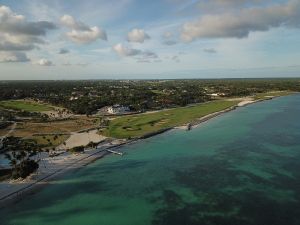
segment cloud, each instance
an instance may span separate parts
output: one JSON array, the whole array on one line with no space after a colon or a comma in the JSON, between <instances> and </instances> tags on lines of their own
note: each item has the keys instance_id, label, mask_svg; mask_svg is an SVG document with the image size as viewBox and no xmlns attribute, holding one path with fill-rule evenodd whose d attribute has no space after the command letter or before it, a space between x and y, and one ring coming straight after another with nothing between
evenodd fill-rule
<instances>
[{"instance_id":1,"label":"cloud","mask_svg":"<svg viewBox=\"0 0 300 225\"><path fill-rule=\"evenodd\" d=\"M26 62L30 61L30 60L25 53L21 52L0 52L0 62Z\"/></svg>"},{"instance_id":2,"label":"cloud","mask_svg":"<svg viewBox=\"0 0 300 225\"><path fill-rule=\"evenodd\" d=\"M172 33L168 31L166 31L165 33L164 31L163 38L168 39L172 38L173 37L173 33Z\"/></svg>"},{"instance_id":3,"label":"cloud","mask_svg":"<svg viewBox=\"0 0 300 225\"><path fill-rule=\"evenodd\" d=\"M199 0L196 4L197 8L203 12L217 12L226 11L230 10L230 11L238 9L252 5L258 6L264 4L265 5L273 1L274 2L273 0L208 0L210 1L204 0Z\"/></svg>"},{"instance_id":4,"label":"cloud","mask_svg":"<svg viewBox=\"0 0 300 225\"><path fill-rule=\"evenodd\" d=\"M87 31L91 29L86 25L83 23L79 21L76 21L72 16L68 15L65 15L61 17L61 23L65 26L71 29L74 29L76 30Z\"/></svg>"},{"instance_id":5,"label":"cloud","mask_svg":"<svg viewBox=\"0 0 300 225\"><path fill-rule=\"evenodd\" d=\"M69 62L61 64L63 66L69 66L73 65Z\"/></svg>"},{"instance_id":6,"label":"cloud","mask_svg":"<svg viewBox=\"0 0 300 225\"><path fill-rule=\"evenodd\" d=\"M80 44L85 44L89 43L94 42L99 39L103 40L107 40L107 35L105 31L97 26L91 27L79 21L76 21L72 16L68 15L65 15L60 18L62 25L63 25L72 30L68 32L67 31L66 35L68 39L75 43Z\"/></svg>"},{"instance_id":7,"label":"cloud","mask_svg":"<svg viewBox=\"0 0 300 225\"><path fill-rule=\"evenodd\" d=\"M68 49L62 48L59 50L59 54L66 54L70 52Z\"/></svg>"},{"instance_id":8,"label":"cloud","mask_svg":"<svg viewBox=\"0 0 300 225\"><path fill-rule=\"evenodd\" d=\"M56 28L55 24L47 21L30 22L26 21L24 16L22 15L18 15L13 12L12 12L10 8L6 6L0 6L0 31L7 33L19 35L26 35L39 36L46 35L47 30L51 30L56 29Z\"/></svg>"},{"instance_id":9,"label":"cloud","mask_svg":"<svg viewBox=\"0 0 300 225\"><path fill-rule=\"evenodd\" d=\"M153 59L158 58L158 55L155 53L151 51L144 51L143 53L142 51L142 56L145 58L149 59Z\"/></svg>"},{"instance_id":10,"label":"cloud","mask_svg":"<svg viewBox=\"0 0 300 225\"><path fill-rule=\"evenodd\" d=\"M134 49L127 46L124 46L120 43L114 46L113 45L113 49L119 56L124 57L134 57L137 61L139 63L146 63L157 62L159 59L158 55L154 52L148 50L144 51L138 49Z\"/></svg>"},{"instance_id":11,"label":"cloud","mask_svg":"<svg viewBox=\"0 0 300 225\"><path fill-rule=\"evenodd\" d=\"M128 42L133 42L144 43L145 40L150 39L150 37L144 30L140 29L134 29L128 33L127 38Z\"/></svg>"},{"instance_id":12,"label":"cloud","mask_svg":"<svg viewBox=\"0 0 300 225\"><path fill-rule=\"evenodd\" d=\"M164 34L162 36L164 40L163 40L162 44L170 46L173 45L177 44L177 40L175 40L174 34L172 32L166 31L168 32L164 32Z\"/></svg>"},{"instance_id":13,"label":"cloud","mask_svg":"<svg viewBox=\"0 0 300 225\"><path fill-rule=\"evenodd\" d=\"M92 52L100 53L105 54L111 52L111 47L104 47L106 48L101 48L89 50Z\"/></svg>"},{"instance_id":14,"label":"cloud","mask_svg":"<svg viewBox=\"0 0 300 225\"><path fill-rule=\"evenodd\" d=\"M113 46L113 50L120 56L122 57L133 56L141 54L142 52L141 50L135 49L128 47L124 46L120 43L118 44L117 44Z\"/></svg>"},{"instance_id":15,"label":"cloud","mask_svg":"<svg viewBox=\"0 0 300 225\"><path fill-rule=\"evenodd\" d=\"M73 64L69 63L71 62L67 62L60 65L65 66L74 66L72 65L76 66L85 67L89 65L88 63L83 63L85 62Z\"/></svg>"},{"instance_id":16,"label":"cloud","mask_svg":"<svg viewBox=\"0 0 300 225\"><path fill-rule=\"evenodd\" d=\"M153 61L146 59L137 59L137 63L150 63Z\"/></svg>"},{"instance_id":17,"label":"cloud","mask_svg":"<svg viewBox=\"0 0 300 225\"><path fill-rule=\"evenodd\" d=\"M173 40L165 40L162 42L164 45L168 45L169 46L177 44L177 41Z\"/></svg>"},{"instance_id":18,"label":"cloud","mask_svg":"<svg viewBox=\"0 0 300 225\"><path fill-rule=\"evenodd\" d=\"M37 44L44 44L45 42L41 37L46 35L47 31L56 29L57 28L55 24L51 22L45 21L29 22L23 15L19 15L14 12L8 7L2 5L0 8L0 51L6 51L12 53L2 53L2 61L17 62L22 62L29 61L25 53L19 52L18 54L17 51L29 51L38 48Z\"/></svg>"},{"instance_id":19,"label":"cloud","mask_svg":"<svg viewBox=\"0 0 300 225\"><path fill-rule=\"evenodd\" d=\"M138 63L148 63L155 62L160 59L157 58L159 58L157 54L151 51L142 51L137 58L136 57Z\"/></svg>"},{"instance_id":20,"label":"cloud","mask_svg":"<svg viewBox=\"0 0 300 225\"><path fill-rule=\"evenodd\" d=\"M0 42L0 51L27 51L31 50L35 48L34 44L26 44L14 43L7 41L4 41Z\"/></svg>"},{"instance_id":21,"label":"cloud","mask_svg":"<svg viewBox=\"0 0 300 225\"><path fill-rule=\"evenodd\" d=\"M44 66L53 66L54 64L53 65L52 61L42 58L43 59L40 59L37 63L37 65Z\"/></svg>"},{"instance_id":22,"label":"cloud","mask_svg":"<svg viewBox=\"0 0 300 225\"><path fill-rule=\"evenodd\" d=\"M283 26L290 27L299 28L300 26L299 22L300 18L300 1L296 0L291 0L285 4L277 4L265 7L247 8L243 9L238 12L231 12L219 14L211 14L203 16L196 21L185 23L182 28L181 39L186 42L190 42L202 38L246 38L251 32L260 31L267 31L272 28Z\"/></svg>"},{"instance_id":23,"label":"cloud","mask_svg":"<svg viewBox=\"0 0 300 225\"><path fill-rule=\"evenodd\" d=\"M175 55L171 57L171 60L177 63L180 63L181 60L180 60L179 56Z\"/></svg>"},{"instance_id":24,"label":"cloud","mask_svg":"<svg viewBox=\"0 0 300 225\"><path fill-rule=\"evenodd\" d=\"M204 52L213 54L218 52L213 48L206 48L202 50L204 51Z\"/></svg>"},{"instance_id":25,"label":"cloud","mask_svg":"<svg viewBox=\"0 0 300 225\"><path fill-rule=\"evenodd\" d=\"M88 66L88 63L78 63L75 65L79 66L84 67Z\"/></svg>"}]
</instances>

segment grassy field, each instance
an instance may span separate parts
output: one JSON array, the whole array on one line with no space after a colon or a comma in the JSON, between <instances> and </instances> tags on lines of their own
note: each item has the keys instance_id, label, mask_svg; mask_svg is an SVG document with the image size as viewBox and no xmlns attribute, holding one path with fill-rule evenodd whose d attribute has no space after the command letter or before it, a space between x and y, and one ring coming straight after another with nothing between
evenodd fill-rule
<instances>
[{"instance_id":1,"label":"grassy field","mask_svg":"<svg viewBox=\"0 0 300 225\"><path fill-rule=\"evenodd\" d=\"M103 131L103 135L119 138L139 137L148 133L157 131L166 128L182 125L192 121L196 119L218 111L220 111L235 105L239 102L236 101L215 101L201 104L195 106L172 109L153 113L120 117L115 119L110 122L109 128Z\"/></svg>"},{"instance_id":2,"label":"grassy field","mask_svg":"<svg viewBox=\"0 0 300 225\"><path fill-rule=\"evenodd\" d=\"M277 97L289 95L294 93L295 92L287 91L272 91L274 92L270 92L260 93L256 94L254 98L256 100L263 100L268 99L272 96L273 97Z\"/></svg>"},{"instance_id":3,"label":"grassy field","mask_svg":"<svg viewBox=\"0 0 300 225\"><path fill-rule=\"evenodd\" d=\"M22 122L18 123L16 128L15 131L10 135L21 137L29 137L36 134L51 133L67 133L74 132L93 127L96 127L98 123L98 120L94 118L89 118L85 116L80 116L82 117L77 117L73 119L64 120L62 121L46 122L42 123L32 122Z\"/></svg>"},{"instance_id":4,"label":"grassy field","mask_svg":"<svg viewBox=\"0 0 300 225\"><path fill-rule=\"evenodd\" d=\"M69 135L46 135L42 136L33 136L28 139L36 140L37 144L41 145L45 147L55 147L61 144L65 141L71 136Z\"/></svg>"},{"instance_id":5,"label":"grassy field","mask_svg":"<svg viewBox=\"0 0 300 225\"><path fill-rule=\"evenodd\" d=\"M0 102L0 106L4 108L18 110L22 110L30 112L38 112L49 111L54 110L52 109L54 108L49 105L45 104L41 104L29 101L21 100L12 100L8 101L2 101Z\"/></svg>"}]
</instances>

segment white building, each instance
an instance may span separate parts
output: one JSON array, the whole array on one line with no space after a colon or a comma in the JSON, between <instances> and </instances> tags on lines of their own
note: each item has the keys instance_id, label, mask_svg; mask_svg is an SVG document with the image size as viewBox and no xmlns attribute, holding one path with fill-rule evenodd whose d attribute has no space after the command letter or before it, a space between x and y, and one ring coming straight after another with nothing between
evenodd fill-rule
<instances>
[{"instance_id":1,"label":"white building","mask_svg":"<svg viewBox=\"0 0 300 225\"><path fill-rule=\"evenodd\" d=\"M123 114L127 112L130 112L130 108L127 106L118 105L115 105L107 107L107 113L112 114Z\"/></svg>"},{"instance_id":2,"label":"white building","mask_svg":"<svg viewBox=\"0 0 300 225\"><path fill-rule=\"evenodd\" d=\"M224 93L213 93L208 95L211 95L209 96L216 97L223 97L227 95Z\"/></svg>"}]
</instances>

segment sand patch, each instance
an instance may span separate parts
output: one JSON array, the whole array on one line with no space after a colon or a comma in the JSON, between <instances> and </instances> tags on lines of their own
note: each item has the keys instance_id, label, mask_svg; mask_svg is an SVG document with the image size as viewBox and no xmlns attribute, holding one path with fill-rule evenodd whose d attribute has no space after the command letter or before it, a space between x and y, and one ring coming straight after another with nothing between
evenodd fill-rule
<instances>
[{"instance_id":1,"label":"sand patch","mask_svg":"<svg viewBox=\"0 0 300 225\"><path fill-rule=\"evenodd\" d=\"M63 144L62 144L56 148L59 149L70 149L77 146L85 146L89 144L91 142L97 143L106 139L106 137L98 134L98 130L90 130L92 131L81 133L74 133L65 141L65 145Z\"/></svg>"}]
</instances>

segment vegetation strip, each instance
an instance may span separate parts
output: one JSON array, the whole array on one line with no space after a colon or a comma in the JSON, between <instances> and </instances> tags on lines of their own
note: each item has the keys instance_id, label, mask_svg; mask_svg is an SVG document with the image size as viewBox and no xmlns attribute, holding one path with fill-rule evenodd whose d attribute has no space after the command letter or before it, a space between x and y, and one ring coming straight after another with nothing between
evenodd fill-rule
<instances>
[{"instance_id":1,"label":"vegetation strip","mask_svg":"<svg viewBox=\"0 0 300 225\"><path fill-rule=\"evenodd\" d=\"M117 118L111 121L108 128L103 132L104 135L113 137L118 138L128 138L141 137L150 133L156 132L160 130L181 125L195 121L195 120L213 113L215 113L237 105L238 101L231 101L221 100L219 101L214 101L193 106L184 107L160 111L158 112L146 114L126 116L119 118Z\"/></svg>"},{"instance_id":2,"label":"vegetation strip","mask_svg":"<svg viewBox=\"0 0 300 225\"><path fill-rule=\"evenodd\" d=\"M12 100L10 101L2 101L0 102L0 106L4 107L5 108L17 110L22 110L30 112L38 112L49 111L53 110L53 107L45 104L41 104L33 102L22 100Z\"/></svg>"}]
</instances>

